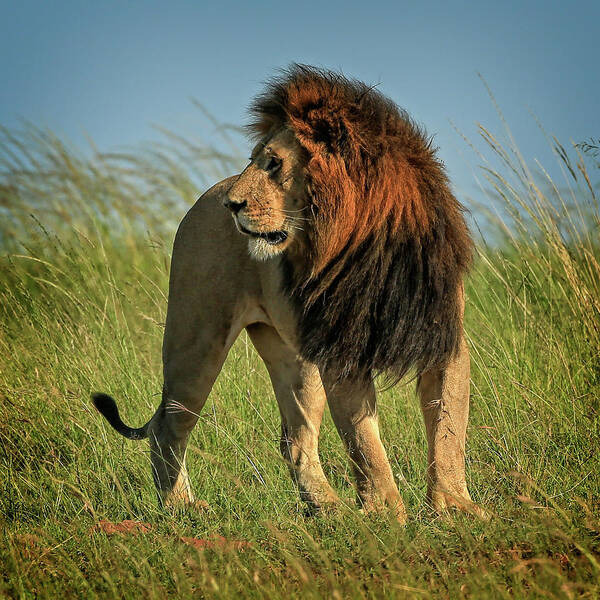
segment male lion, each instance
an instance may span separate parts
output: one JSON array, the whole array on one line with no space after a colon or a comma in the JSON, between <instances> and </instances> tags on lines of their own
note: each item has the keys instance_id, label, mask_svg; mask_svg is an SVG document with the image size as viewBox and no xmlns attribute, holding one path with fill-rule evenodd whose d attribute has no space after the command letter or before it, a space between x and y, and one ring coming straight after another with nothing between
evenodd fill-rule
<instances>
[{"instance_id":1,"label":"male lion","mask_svg":"<svg viewBox=\"0 0 600 600\"><path fill-rule=\"evenodd\" d=\"M149 422L137 430L123 424L112 397L94 394L95 405L117 431L131 439L150 438L154 480L163 503L194 502L185 467L186 442L233 342L245 328L268 369L281 414L281 449L303 499L315 510L338 499L323 473L318 454L318 435L326 399L355 471L359 498L365 511L388 507L403 521L406 514L379 434L373 377L382 371L396 380L415 371L428 441L428 498L435 509L472 507L465 479L464 452L469 403L469 357L463 337L463 277L471 261L472 243L463 215L429 139L393 102L374 89L336 73L295 64L272 82L253 104L250 131L257 142L245 171L215 185L199 199L182 221L175 238L171 269L168 310L163 344L164 384L162 402Z\"/></svg>"}]
</instances>

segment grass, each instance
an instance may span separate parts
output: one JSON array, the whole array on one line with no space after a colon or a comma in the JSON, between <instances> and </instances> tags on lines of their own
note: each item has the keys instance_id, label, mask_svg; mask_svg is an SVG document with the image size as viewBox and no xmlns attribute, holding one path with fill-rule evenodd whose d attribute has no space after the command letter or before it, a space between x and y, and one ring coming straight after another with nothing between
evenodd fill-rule
<instances>
[{"instance_id":1,"label":"grass","mask_svg":"<svg viewBox=\"0 0 600 600\"><path fill-rule=\"evenodd\" d=\"M278 453L279 417L265 368L244 335L235 345L193 433L188 462L195 490L208 506L194 512L165 513L158 509L150 473L147 444L123 441L91 408L89 392L104 389L120 399L125 421L141 425L157 405L161 388L160 344L165 313L169 255L174 226L201 186L233 171L239 158L234 149L226 155L167 134L167 145L125 155L84 157L50 134L31 127L20 133L2 131L0 138L0 242L5 250L0 267L0 597L152 598L177 597L429 598L597 598L600 594L600 265L600 210L584 155L555 146L566 175L564 186L534 178L514 147L501 143L485 129L482 134L503 166L487 173L490 192L503 217L493 224L499 244L481 249L468 283L467 331L472 355L472 404L468 443L468 478L473 497L493 514L487 524L464 515L447 520L433 515L424 504L425 441L422 422L412 385L401 385L380 394L382 434L411 518L404 529L383 517L365 516L356 511L348 463L329 416L322 427L321 453L326 473L347 504L339 512L307 518ZM150 524L149 530L109 535L102 531L103 520L118 524L127 519Z\"/></svg>"}]
</instances>

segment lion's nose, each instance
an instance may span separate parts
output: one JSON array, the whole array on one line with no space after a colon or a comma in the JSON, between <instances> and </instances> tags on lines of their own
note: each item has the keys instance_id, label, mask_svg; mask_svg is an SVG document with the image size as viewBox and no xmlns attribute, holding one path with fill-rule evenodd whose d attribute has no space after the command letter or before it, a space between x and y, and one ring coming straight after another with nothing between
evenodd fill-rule
<instances>
[{"instance_id":1,"label":"lion's nose","mask_svg":"<svg viewBox=\"0 0 600 600\"><path fill-rule=\"evenodd\" d=\"M237 214L242 208L246 207L247 203L244 199L242 202L234 201L230 198L227 198L223 203L225 207L231 210L233 214Z\"/></svg>"}]
</instances>

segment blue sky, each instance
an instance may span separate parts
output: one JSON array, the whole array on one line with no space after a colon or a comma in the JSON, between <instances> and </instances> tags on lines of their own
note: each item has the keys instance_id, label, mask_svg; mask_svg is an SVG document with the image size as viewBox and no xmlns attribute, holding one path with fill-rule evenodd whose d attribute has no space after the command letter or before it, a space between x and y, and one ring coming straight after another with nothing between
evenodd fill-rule
<instances>
[{"instance_id":1,"label":"blue sky","mask_svg":"<svg viewBox=\"0 0 600 600\"><path fill-rule=\"evenodd\" d=\"M600 2L513 1L464 3L460 2L228 2L212 3L175 0L167 2L121 2L0 0L0 125L17 127L21 118L45 126L79 144L87 133L101 150L121 148L159 137L151 126L157 124L193 137L207 132L207 123L189 100L194 97L221 121L244 124L248 102L274 70L295 61L333 68L373 84L407 110L433 134L460 197L478 194L473 175L480 161L454 129L452 123L472 140L477 138L476 122L499 132L501 125L478 72L490 85L526 159L539 159L555 174L550 148L531 114L564 143L600 136Z\"/></svg>"}]
</instances>

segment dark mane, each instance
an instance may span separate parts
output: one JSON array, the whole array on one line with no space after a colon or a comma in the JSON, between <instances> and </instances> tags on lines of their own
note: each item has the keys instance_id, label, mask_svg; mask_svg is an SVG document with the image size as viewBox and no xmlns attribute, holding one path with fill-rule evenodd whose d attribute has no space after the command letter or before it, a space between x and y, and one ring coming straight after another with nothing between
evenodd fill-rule
<instances>
[{"instance_id":1,"label":"dark mane","mask_svg":"<svg viewBox=\"0 0 600 600\"><path fill-rule=\"evenodd\" d=\"M250 108L254 118L248 129L257 137L263 137L284 126L290 129L307 152L306 178L310 189L313 219L306 264L299 266L284 258L286 290L297 306L301 355L323 367L336 370L340 377L368 377L383 371L398 379L413 367L419 372L445 364L457 350L462 330L462 279L471 261L472 243L460 205L451 192L444 168L424 132L395 104L373 88L333 72L295 64L271 82Z\"/></svg>"}]
</instances>

